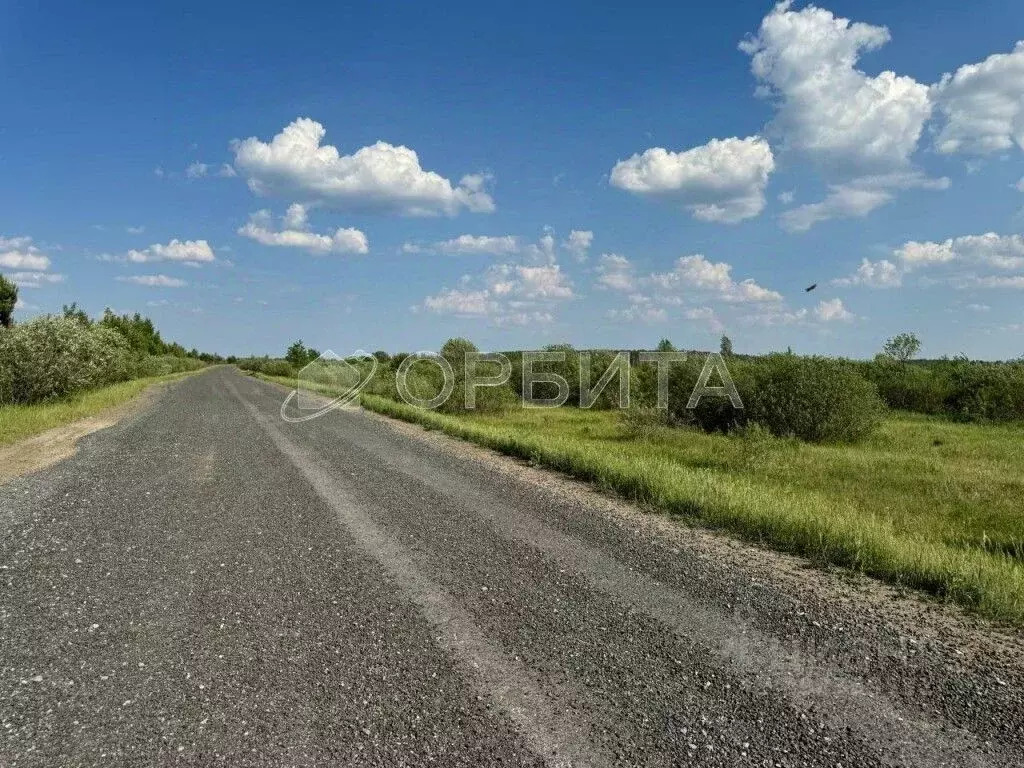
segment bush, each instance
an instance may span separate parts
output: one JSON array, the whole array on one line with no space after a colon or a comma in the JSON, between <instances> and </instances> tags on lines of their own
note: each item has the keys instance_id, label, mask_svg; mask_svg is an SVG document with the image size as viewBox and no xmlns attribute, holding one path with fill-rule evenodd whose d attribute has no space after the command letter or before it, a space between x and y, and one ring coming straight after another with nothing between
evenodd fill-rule
<instances>
[{"instance_id":1,"label":"bush","mask_svg":"<svg viewBox=\"0 0 1024 768\"><path fill-rule=\"evenodd\" d=\"M892 408L928 414L943 415L960 421L975 422L1001 422L1024 419L1024 363L996 363L972 361L962 357L928 362L899 363L880 355L875 361L863 365L864 374L878 386L880 397Z\"/></svg>"},{"instance_id":2,"label":"bush","mask_svg":"<svg viewBox=\"0 0 1024 768\"><path fill-rule=\"evenodd\" d=\"M728 370L744 405L743 409L734 408L729 398L724 396L703 396L695 409L686 408L706 361L696 358L673 365L669 378L669 415L673 423L696 426L705 431L728 433L748 430L757 425L780 437L793 437L812 442L853 442L868 434L880 421L885 409L875 386L859 374L852 363L828 358L776 354L756 359L727 361ZM708 386L720 386L720 379L713 373Z\"/></svg>"},{"instance_id":3,"label":"bush","mask_svg":"<svg viewBox=\"0 0 1024 768\"><path fill-rule=\"evenodd\" d=\"M694 409L686 408L705 365L705 358L691 357L684 361L674 364L670 370L668 382L669 416L673 423L696 426L707 432L732 432L745 426L749 412L744 409L736 409L728 397L704 395ZM750 373L751 366L744 362L733 360L727 363L728 370L744 404L749 402L752 392ZM708 386L719 386L721 382L714 374L708 382Z\"/></svg>"},{"instance_id":4,"label":"bush","mask_svg":"<svg viewBox=\"0 0 1024 768\"><path fill-rule=\"evenodd\" d=\"M748 419L764 426L776 436L794 436L809 442L854 442L865 436L881 422L885 407L874 385L858 373L853 365L845 361L826 358L775 354L758 360L751 368L750 393L745 402Z\"/></svg>"},{"instance_id":5,"label":"bush","mask_svg":"<svg viewBox=\"0 0 1024 768\"><path fill-rule=\"evenodd\" d=\"M160 376L201 369L206 365L203 361L193 358L179 356L171 354L147 356L138 361L135 374L139 377L147 377Z\"/></svg>"},{"instance_id":6,"label":"bush","mask_svg":"<svg viewBox=\"0 0 1024 768\"><path fill-rule=\"evenodd\" d=\"M39 402L66 396L94 387L126 380L136 376L137 362L125 338L113 329L99 325L89 326L70 318L43 316L0 332L0 404Z\"/></svg>"},{"instance_id":7,"label":"bush","mask_svg":"<svg viewBox=\"0 0 1024 768\"><path fill-rule=\"evenodd\" d=\"M964 421L983 422L987 421L1002 422L1024 418L1024 365L1014 364L973 363L963 358L942 362L942 374L946 384L945 411L953 418Z\"/></svg>"},{"instance_id":8,"label":"bush","mask_svg":"<svg viewBox=\"0 0 1024 768\"><path fill-rule=\"evenodd\" d=\"M260 373L267 375L291 378L295 378L297 374L291 364L284 360L265 357L252 357L240 359L237 363L238 367L244 370Z\"/></svg>"}]
</instances>

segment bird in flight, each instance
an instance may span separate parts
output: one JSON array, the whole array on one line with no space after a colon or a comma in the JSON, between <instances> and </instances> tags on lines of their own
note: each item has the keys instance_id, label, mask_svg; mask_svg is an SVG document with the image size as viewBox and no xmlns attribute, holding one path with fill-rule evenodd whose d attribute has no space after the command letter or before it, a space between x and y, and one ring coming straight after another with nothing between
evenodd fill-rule
<instances>
[{"instance_id":1,"label":"bird in flight","mask_svg":"<svg viewBox=\"0 0 1024 768\"><path fill-rule=\"evenodd\" d=\"M808 293L812 291L817 287L817 283L814 283L806 288L804 292L809 292Z\"/></svg>"}]
</instances>

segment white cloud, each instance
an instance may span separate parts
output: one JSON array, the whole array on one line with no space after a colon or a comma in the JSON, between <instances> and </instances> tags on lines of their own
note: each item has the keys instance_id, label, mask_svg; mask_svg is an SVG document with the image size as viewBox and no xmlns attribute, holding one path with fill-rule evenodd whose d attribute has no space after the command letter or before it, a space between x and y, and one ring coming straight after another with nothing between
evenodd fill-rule
<instances>
[{"instance_id":1,"label":"white cloud","mask_svg":"<svg viewBox=\"0 0 1024 768\"><path fill-rule=\"evenodd\" d=\"M948 179L929 179L911 167L911 159L933 107L928 86L886 70L873 78L857 68L859 57L888 43L891 37L887 28L851 21L812 5L793 11L789 0L779 3L763 20L757 35L739 45L751 58L751 70L760 84L756 93L771 100L777 111L768 132L779 138L782 150L808 159L820 168L830 182L827 199L786 212L780 221L789 231L804 231L815 224L833 218L864 216L895 198L895 191L915 188L944 189L950 185Z\"/></svg>"},{"instance_id":2,"label":"white cloud","mask_svg":"<svg viewBox=\"0 0 1024 768\"><path fill-rule=\"evenodd\" d=\"M1021 287L1024 283L1024 274L1013 275L1006 272L1024 272L1024 236L1018 234L1004 235L990 233L957 237L938 242L909 241L892 251L892 258L874 262L864 259L856 272L850 276L833 280L832 285L860 285L879 288L899 286L907 274L918 270L940 270L939 277L925 279L931 282L947 282L957 288L986 288Z\"/></svg>"},{"instance_id":3,"label":"white cloud","mask_svg":"<svg viewBox=\"0 0 1024 768\"><path fill-rule=\"evenodd\" d=\"M588 230L571 230L568 239L562 245L576 261L581 262L586 260L593 241L593 232Z\"/></svg>"},{"instance_id":4,"label":"white cloud","mask_svg":"<svg viewBox=\"0 0 1024 768\"><path fill-rule=\"evenodd\" d=\"M1024 192L1024 177L1023 177L1016 183L1015 188L1019 191Z\"/></svg>"},{"instance_id":5,"label":"white cloud","mask_svg":"<svg viewBox=\"0 0 1024 768\"><path fill-rule=\"evenodd\" d=\"M130 250L127 255L127 260L136 263L144 263L162 261L172 261L195 265L215 261L214 251L206 240L186 241L173 239L165 245L161 244L154 244L142 250Z\"/></svg>"},{"instance_id":6,"label":"white cloud","mask_svg":"<svg viewBox=\"0 0 1024 768\"><path fill-rule=\"evenodd\" d=\"M8 273L5 276L21 288L36 288L41 287L46 284L50 284L63 282L64 276L60 274L34 271Z\"/></svg>"},{"instance_id":7,"label":"white cloud","mask_svg":"<svg viewBox=\"0 0 1024 768\"><path fill-rule=\"evenodd\" d=\"M942 242L923 242L909 241L894 252L895 256L909 268L920 266L949 263L954 261L1006 270L1024 269L1024 236L1017 234L1003 236L990 232L980 235L975 235L952 238Z\"/></svg>"},{"instance_id":8,"label":"white cloud","mask_svg":"<svg viewBox=\"0 0 1024 768\"><path fill-rule=\"evenodd\" d=\"M686 309L683 314L685 319L693 321L706 323L711 331L717 333L724 330L724 325L712 308L704 306Z\"/></svg>"},{"instance_id":9,"label":"white cloud","mask_svg":"<svg viewBox=\"0 0 1024 768\"><path fill-rule=\"evenodd\" d=\"M145 226L129 226L124 229L129 234L141 234L145 232Z\"/></svg>"},{"instance_id":10,"label":"white cloud","mask_svg":"<svg viewBox=\"0 0 1024 768\"><path fill-rule=\"evenodd\" d=\"M758 136L744 138L713 139L709 143L679 153L660 148L653 148L617 163L611 171L610 182L615 187L640 195L663 198L681 203L695 218L705 221L735 223L758 215L765 206L764 190L774 167L773 153L767 141Z\"/></svg>"},{"instance_id":11,"label":"white cloud","mask_svg":"<svg viewBox=\"0 0 1024 768\"><path fill-rule=\"evenodd\" d=\"M945 154L958 153L985 154L1012 149L1014 145L1024 150L1024 41L1019 41L1011 53L993 54L980 63L963 65L953 75L947 74L932 89L932 96L944 120L944 124L934 143L938 151Z\"/></svg>"},{"instance_id":12,"label":"white cloud","mask_svg":"<svg viewBox=\"0 0 1024 768\"><path fill-rule=\"evenodd\" d=\"M855 273L847 277L833 280L831 284L839 286L863 286L875 288L901 287L903 274L900 267L888 260L871 261L864 258Z\"/></svg>"},{"instance_id":13,"label":"white cloud","mask_svg":"<svg viewBox=\"0 0 1024 768\"><path fill-rule=\"evenodd\" d=\"M423 301L422 308L435 313L462 316L485 317L500 325L521 325L552 322L553 318L549 309L554 303L571 299L574 295L572 283L557 264L536 265L500 264L488 268L478 280L466 275L461 279L461 288L444 290L433 296L429 296Z\"/></svg>"},{"instance_id":14,"label":"white cloud","mask_svg":"<svg viewBox=\"0 0 1024 768\"><path fill-rule=\"evenodd\" d=\"M854 319L854 315L845 308L841 299L836 298L834 299L821 301L814 310L814 314L817 319L822 322L833 322L835 321L848 322Z\"/></svg>"},{"instance_id":15,"label":"white cloud","mask_svg":"<svg viewBox=\"0 0 1024 768\"><path fill-rule=\"evenodd\" d=\"M606 312L606 316L611 319L629 322L634 322L638 321L650 324L665 322L668 318L667 312L664 308L635 304L623 309L611 309Z\"/></svg>"},{"instance_id":16,"label":"white cloud","mask_svg":"<svg viewBox=\"0 0 1024 768\"><path fill-rule=\"evenodd\" d=\"M429 296L424 301L424 308L439 314L451 314L465 316L482 316L490 314L497 310L498 306L488 290L465 291L456 289L448 289L435 296Z\"/></svg>"},{"instance_id":17,"label":"white cloud","mask_svg":"<svg viewBox=\"0 0 1024 768\"><path fill-rule=\"evenodd\" d=\"M465 234L452 239L437 243L432 247L436 251L447 254L470 254L509 255L519 252L519 243L517 238L511 235L499 236L476 236Z\"/></svg>"},{"instance_id":18,"label":"white cloud","mask_svg":"<svg viewBox=\"0 0 1024 768\"><path fill-rule=\"evenodd\" d=\"M465 175L456 186L436 172L423 170L415 150L381 141L358 150L350 155L342 155L335 146L321 144L326 132L322 124L307 118L299 118L287 126L268 143L253 137L231 143L235 158L234 168L246 179L250 189L259 194L287 194L341 209L389 212L415 216L454 215L463 209L473 212L491 212L496 208L485 188L487 177L477 174Z\"/></svg>"},{"instance_id":19,"label":"white cloud","mask_svg":"<svg viewBox=\"0 0 1024 768\"><path fill-rule=\"evenodd\" d=\"M891 40L888 29L834 16L830 11L811 5L794 12L788 0L779 4L763 19L758 35L740 44L741 50L751 56L751 71L761 84L758 93L771 99L778 110L770 128L782 138L784 148L803 154L825 167L846 171L854 174L887 172L905 167L932 109L927 86L887 70L872 78L855 67L862 53L878 49Z\"/></svg>"},{"instance_id":20,"label":"white cloud","mask_svg":"<svg viewBox=\"0 0 1024 768\"><path fill-rule=\"evenodd\" d=\"M227 163L223 163L217 173L217 175L223 178L233 178L237 176L237 172L235 170L233 166Z\"/></svg>"},{"instance_id":21,"label":"white cloud","mask_svg":"<svg viewBox=\"0 0 1024 768\"><path fill-rule=\"evenodd\" d=\"M952 261L955 257L953 250L953 242L951 238L944 243L907 241L901 248L894 251L894 256L904 265L909 268L920 265L940 264Z\"/></svg>"},{"instance_id":22,"label":"white cloud","mask_svg":"<svg viewBox=\"0 0 1024 768\"><path fill-rule=\"evenodd\" d=\"M635 286L635 277L633 267L628 258L615 254L604 254L600 257L597 269L597 282L602 287L620 291L632 291Z\"/></svg>"},{"instance_id":23,"label":"white cloud","mask_svg":"<svg viewBox=\"0 0 1024 768\"><path fill-rule=\"evenodd\" d=\"M834 218L864 217L877 208L895 199L895 190L914 188L935 189L947 189L950 183L948 178L931 179L917 172L901 172L862 177L847 183L830 185L828 196L821 202L800 206L783 213L780 220L783 228L793 232L805 231L817 223Z\"/></svg>"},{"instance_id":24,"label":"white cloud","mask_svg":"<svg viewBox=\"0 0 1024 768\"><path fill-rule=\"evenodd\" d=\"M29 251L20 251L14 250L0 253L0 267L12 269L19 269L37 271L47 270L50 265L50 261L48 257L40 253Z\"/></svg>"},{"instance_id":25,"label":"white cloud","mask_svg":"<svg viewBox=\"0 0 1024 768\"><path fill-rule=\"evenodd\" d=\"M368 239L362 231L354 228L338 228L332 235L320 234L309 231L305 208L297 204L293 204L282 219L285 228L281 230L274 230L271 214L268 210L261 210L251 215L249 221L238 230L238 234L267 246L278 247L299 248L315 255L356 253L364 254L369 251Z\"/></svg>"},{"instance_id":26,"label":"white cloud","mask_svg":"<svg viewBox=\"0 0 1024 768\"><path fill-rule=\"evenodd\" d=\"M308 213L306 207L298 203L293 203L288 208L282 220L286 229L303 230L308 229Z\"/></svg>"},{"instance_id":27,"label":"white cloud","mask_svg":"<svg viewBox=\"0 0 1024 768\"><path fill-rule=\"evenodd\" d=\"M121 282L125 282L150 287L166 287L173 288L186 286L187 282L178 278L175 278L160 274L161 275L118 276L116 279Z\"/></svg>"},{"instance_id":28,"label":"white cloud","mask_svg":"<svg viewBox=\"0 0 1024 768\"><path fill-rule=\"evenodd\" d=\"M709 261L702 255L698 254L679 258L670 272L652 274L646 281L665 291L676 292L692 289L694 292L707 294L724 301L732 303L761 302L774 302L783 300L778 292L763 288L750 278L737 283L731 276L732 266L724 262L715 263Z\"/></svg>"},{"instance_id":29,"label":"white cloud","mask_svg":"<svg viewBox=\"0 0 1024 768\"><path fill-rule=\"evenodd\" d=\"M31 237L25 236L19 236L8 238L0 236L0 267L11 269L23 270L37 272L48 270L51 263L49 257L43 253L34 245Z\"/></svg>"},{"instance_id":30,"label":"white cloud","mask_svg":"<svg viewBox=\"0 0 1024 768\"><path fill-rule=\"evenodd\" d=\"M493 294L502 296L517 297L529 300L546 299L567 299L573 297L572 283L556 264L532 266L502 264L491 268L486 275L486 280Z\"/></svg>"},{"instance_id":31,"label":"white cloud","mask_svg":"<svg viewBox=\"0 0 1024 768\"><path fill-rule=\"evenodd\" d=\"M210 167L205 163L197 162L193 162L186 167L185 172L185 176L189 179L198 179L207 176Z\"/></svg>"}]
</instances>

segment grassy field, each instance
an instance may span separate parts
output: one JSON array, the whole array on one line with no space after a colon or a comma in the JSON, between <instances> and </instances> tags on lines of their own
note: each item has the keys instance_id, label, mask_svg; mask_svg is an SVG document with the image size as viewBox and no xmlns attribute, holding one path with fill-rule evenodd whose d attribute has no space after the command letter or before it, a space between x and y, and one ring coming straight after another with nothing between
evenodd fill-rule
<instances>
[{"instance_id":1,"label":"grassy field","mask_svg":"<svg viewBox=\"0 0 1024 768\"><path fill-rule=\"evenodd\" d=\"M370 410L420 424L556 469L697 523L725 530L775 549L803 555L815 561L849 567L904 586L916 588L980 611L990 617L1024 624L1024 454L1024 424L988 426L958 424L928 417L901 414L890 416L876 433L857 445L817 445L769 437L721 436L683 429L655 428L640 436L624 427L618 412L563 409L514 409L501 415L445 415L365 394L361 403ZM279 379L280 383L294 387L294 380Z\"/></svg>"},{"instance_id":2,"label":"grassy field","mask_svg":"<svg viewBox=\"0 0 1024 768\"><path fill-rule=\"evenodd\" d=\"M83 418L89 417L126 402L154 384L173 381L189 375L195 372L184 372L159 376L136 379L100 388L66 399L30 405L11 405L0 407L0 447L56 427L62 426Z\"/></svg>"}]
</instances>

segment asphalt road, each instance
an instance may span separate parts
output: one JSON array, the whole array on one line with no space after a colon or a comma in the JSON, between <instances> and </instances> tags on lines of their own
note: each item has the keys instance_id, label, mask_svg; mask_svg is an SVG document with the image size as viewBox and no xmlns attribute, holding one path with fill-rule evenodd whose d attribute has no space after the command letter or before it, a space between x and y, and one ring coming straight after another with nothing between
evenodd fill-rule
<instances>
[{"instance_id":1,"label":"asphalt road","mask_svg":"<svg viewBox=\"0 0 1024 768\"><path fill-rule=\"evenodd\" d=\"M540 472L359 411L342 411L297 425L280 419L281 389L221 367L177 383L141 413L83 440L77 456L0 487L0 766L138 765L569 766L1024 766L1024 716L1019 639L952 616L945 608L893 606L833 574L773 576L772 555L710 543L714 536L656 522Z\"/></svg>"}]
</instances>

